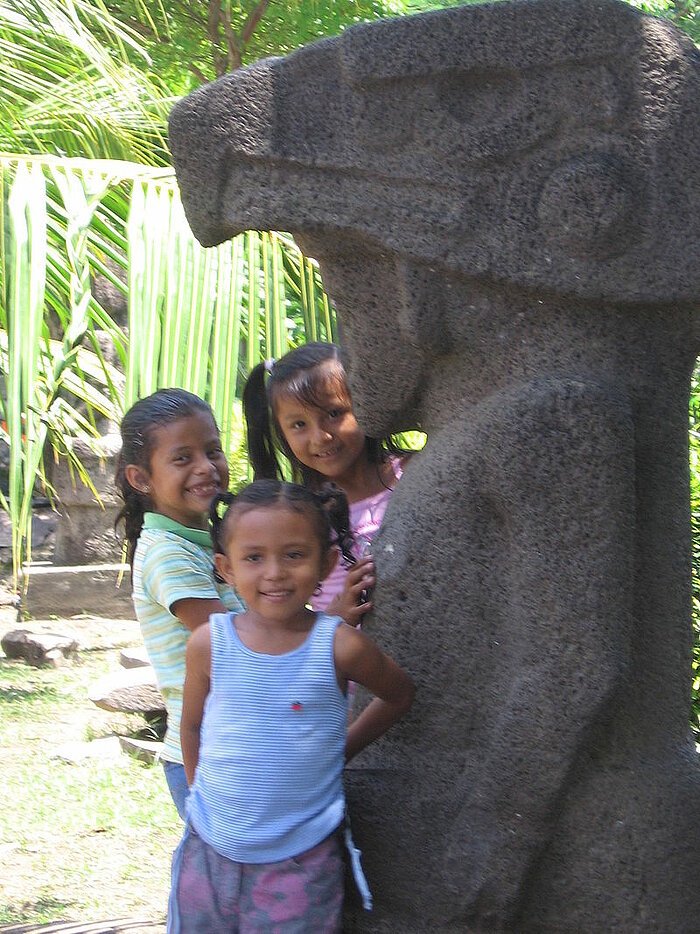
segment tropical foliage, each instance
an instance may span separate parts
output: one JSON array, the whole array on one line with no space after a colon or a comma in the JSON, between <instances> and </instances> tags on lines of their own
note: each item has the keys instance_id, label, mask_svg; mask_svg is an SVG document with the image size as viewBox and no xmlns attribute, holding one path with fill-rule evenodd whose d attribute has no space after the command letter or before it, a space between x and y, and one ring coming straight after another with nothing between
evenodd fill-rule
<instances>
[{"instance_id":1,"label":"tropical foliage","mask_svg":"<svg viewBox=\"0 0 700 934\"><path fill-rule=\"evenodd\" d=\"M333 338L334 321L315 264L301 256L289 236L252 233L218 249L205 251L193 240L182 211L172 170L147 169L170 161L165 140L166 117L172 100L154 69L137 30L113 16L102 0L0 0L0 152L49 153L48 159L0 154L0 373L3 378L1 437L10 445L9 478L0 503L12 519L14 576L31 548L31 500L37 479L51 492L42 457L46 450L67 458L80 481L90 485L75 442L98 438L100 419L118 420L125 404L165 383L187 386L211 399L235 461L233 475L240 478L243 468L233 449L241 440L240 405L235 400L239 370L308 337ZM92 286L97 275L126 296L130 320L119 322L96 298ZM130 8L159 35L149 9L165 23L163 7L137 1ZM91 161L67 159L80 154Z\"/></svg>"},{"instance_id":2,"label":"tropical foliage","mask_svg":"<svg viewBox=\"0 0 700 934\"><path fill-rule=\"evenodd\" d=\"M128 22L152 58L155 69L173 90L183 94L195 86L262 57L285 54L313 40L338 33L351 24L405 12L407 6L400 0L162 0L157 4L147 4L140 0L128 0L118 3L107 0L107 6L113 16Z\"/></svg>"},{"instance_id":3,"label":"tropical foliage","mask_svg":"<svg viewBox=\"0 0 700 934\"><path fill-rule=\"evenodd\" d=\"M50 153L55 155L121 159L152 164L168 164L170 160L165 139L166 118L174 99L154 71L136 33L108 14L101 0L0 0L0 151L15 153Z\"/></svg>"},{"instance_id":4,"label":"tropical foliage","mask_svg":"<svg viewBox=\"0 0 700 934\"><path fill-rule=\"evenodd\" d=\"M685 32L694 40L696 44L700 44L700 0L626 0L632 5L647 13L669 19L680 29Z\"/></svg>"},{"instance_id":5,"label":"tropical foliage","mask_svg":"<svg viewBox=\"0 0 700 934\"><path fill-rule=\"evenodd\" d=\"M8 494L0 494L0 504L12 518L14 574L31 543L31 500L37 477L50 492L50 480L43 468L43 454L47 443L57 456L66 456L82 482L90 485L75 444L100 437L100 420L118 421L125 407L162 385L179 385L210 400L234 465L234 477L241 477L240 379L259 359L283 354L289 347L309 339L334 340L336 324L315 263L302 255L287 235L250 232L217 248L205 250L194 239L185 220L173 172L111 161L0 157L4 223L0 231L0 368L7 389L0 397L3 418L0 433L11 451ZM104 276L126 297L129 313L126 331L94 295L93 277ZM104 355L105 337L113 351L114 363Z\"/></svg>"},{"instance_id":6,"label":"tropical foliage","mask_svg":"<svg viewBox=\"0 0 700 934\"><path fill-rule=\"evenodd\" d=\"M38 161L1 161L0 165L3 223L0 232L0 361L6 389L1 396L3 419L0 431L10 450L7 498L0 492L0 503L13 521L13 573L15 580L26 542L31 547L31 500L37 476L45 482L43 454L48 439L57 453L67 456L85 484L91 483L73 449L74 438L87 434L96 435L94 413L111 414L109 395L103 392L116 383L100 353L91 353L81 345L88 334L94 339L96 317L91 301L87 230L107 180L91 164L80 177L55 160L44 168ZM87 404L84 412L75 404L79 399Z\"/></svg>"}]
</instances>

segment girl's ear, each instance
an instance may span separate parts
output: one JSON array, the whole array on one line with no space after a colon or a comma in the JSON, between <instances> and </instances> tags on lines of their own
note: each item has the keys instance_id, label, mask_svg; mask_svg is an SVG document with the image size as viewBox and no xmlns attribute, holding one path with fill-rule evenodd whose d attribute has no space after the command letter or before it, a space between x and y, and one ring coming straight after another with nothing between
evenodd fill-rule
<instances>
[{"instance_id":1,"label":"girl's ear","mask_svg":"<svg viewBox=\"0 0 700 934\"><path fill-rule=\"evenodd\" d=\"M326 553L322 562L321 569L321 581L325 580L330 574L334 568L339 558L339 550L337 546L332 546Z\"/></svg>"},{"instance_id":2,"label":"girl's ear","mask_svg":"<svg viewBox=\"0 0 700 934\"><path fill-rule=\"evenodd\" d=\"M148 472L142 467L133 464L129 464L125 466L124 474L126 479L130 486L139 493L148 494L151 492L150 479Z\"/></svg>"},{"instance_id":3,"label":"girl's ear","mask_svg":"<svg viewBox=\"0 0 700 934\"><path fill-rule=\"evenodd\" d=\"M215 553L214 558L214 564L217 572L226 582L235 587L235 582L233 572L228 558L225 554Z\"/></svg>"}]
</instances>

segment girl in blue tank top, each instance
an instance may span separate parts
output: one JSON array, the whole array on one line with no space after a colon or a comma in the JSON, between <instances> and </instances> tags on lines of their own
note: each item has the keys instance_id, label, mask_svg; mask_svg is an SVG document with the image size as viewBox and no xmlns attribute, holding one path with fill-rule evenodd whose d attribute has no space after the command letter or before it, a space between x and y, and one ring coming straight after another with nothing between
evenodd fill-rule
<instances>
[{"instance_id":1,"label":"girl in blue tank top","mask_svg":"<svg viewBox=\"0 0 700 934\"><path fill-rule=\"evenodd\" d=\"M336 487L316 491L275 480L260 480L236 495L219 495L211 508L215 563L219 574L235 588L248 609L240 613L216 613L191 635L188 645L181 731L182 753L190 789L187 829L175 854L167 931L182 934L279 931L283 934L312 934L341 931L343 871L339 836L345 808L342 780L343 764L384 732L405 713L413 699L411 679L362 632L333 617L308 610L309 599L335 565L339 551L347 557L351 544L346 496ZM347 723L347 682L362 683L375 698L349 727ZM222 503L228 507L221 519L217 509Z\"/></svg>"}]
</instances>

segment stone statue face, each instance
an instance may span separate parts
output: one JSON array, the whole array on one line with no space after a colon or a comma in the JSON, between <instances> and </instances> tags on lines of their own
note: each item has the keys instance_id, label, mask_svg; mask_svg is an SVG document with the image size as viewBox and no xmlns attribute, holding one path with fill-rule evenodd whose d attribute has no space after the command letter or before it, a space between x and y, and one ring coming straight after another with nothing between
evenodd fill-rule
<instances>
[{"instance_id":1,"label":"stone statue face","mask_svg":"<svg viewBox=\"0 0 700 934\"><path fill-rule=\"evenodd\" d=\"M585 300L634 303L694 300L698 285L698 227L694 204L700 176L694 136L684 128L700 125L696 50L658 22L612 0L606 6L606 28L594 0L579 0L567 15L541 12L550 4L495 5L478 4L419 17L403 17L349 30L340 37L315 43L283 59L268 59L200 89L173 108L170 139L187 217L198 239L209 245L246 229L290 230L317 241L322 252L308 251L319 260L338 237L380 258L393 257L510 288L542 290ZM368 287L364 312L368 318L377 313ZM544 39L538 16L548 20L552 32ZM369 287L378 276L373 268L364 268ZM645 65L652 49L655 65Z\"/></svg>"},{"instance_id":2,"label":"stone statue face","mask_svg":"<svg viewBox=\"0 0 700 934\"><path fill-rule=\"evenodd\" d=\"M383 437L390 433L416 427L420 417L420 392L423 380L425 355L418 339L415 310L421 303L421 296L412 289L413 270L396 256L368 255L361 247L326 258L324 244L302 236L303 247L319 259L325 286L336 297L343 362L347 372L356 416L365 433L373 437Z\"/></svg>"}]
</instances>

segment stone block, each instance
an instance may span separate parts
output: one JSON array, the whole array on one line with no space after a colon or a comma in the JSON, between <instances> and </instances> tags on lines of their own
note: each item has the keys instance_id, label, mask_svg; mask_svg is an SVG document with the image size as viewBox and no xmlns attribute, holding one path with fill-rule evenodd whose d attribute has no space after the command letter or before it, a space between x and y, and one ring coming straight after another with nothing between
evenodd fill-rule
<instances>
[{"instance_id":1,"label":"stone block","mask_svg":"<svg viewBox=\"0 0 700 934\"><path fill-rule=\"evenodd\" d=\"M25 660L29 664L35 667L59 667L67 661L76 659L79 646L77 641L68 636L44 632L40 633L34 633L25 629L17 629L6 633L0 641L0 645L8 658Z\"/></svg>"},{"instance_id":2,"label":"stone block","mask_svg":"<svg viewBox=\"0 0 700 934\"><path fill-rule=\"evenodd\" d=\"M98 564L119 562L122 554L122 546L115 533L114 525L118 512L118 507L106 505L104 509L97 505L92 506L61 504L61 511L56 523L55 544L52 558L56 565L72 566L84 564Z\"/></svg>"},{"instance_id":3,"label":"stone block","mask_svg":"<svg viewBox=\"0 0 700 934\"><path fill-rule=\"evenodd\" d=\"M123 649L120 654L120 665L124 668L128 669L151 666L145 646L137 646Z\"/></svg>"},{"instance_id":4,"label":"stone block","mask_svg":"<svg viewBox=\"0 0 700 934\"><path fill-rule=\"evenodd\" d=\"M157 714L164 712L166 708L163 698L158 689L155 674L151 667L141 667L132 669L125 669L103 677L90 688L88 698L98 707L115 712Z\"/></svg>"},{"instance_id":5,"label":"stone block","mask_svg":"<svg viewBox=\"0 0 700 934\"><path fill-rule=\"evenodd\" d=\"M57 496L62 504L93 506L99 508L99 502L113 506L118 504L117 490L114 484L114 463L121 446L121 439L117 430L89 444L79 441L75 442L77 454L86 468L94 487L94 491L80 481L70 469L68 464L64 459L52 465L51 481Z\"/></svg>"},{"instance_id":6,"label":"stone block","mask_svg":"<svg viewBox=\"0 0 700 934\"><path fill-rule=\"evenodd\" d=\"M69 567L33 564L23 569L23 582L21 608L23 615L33 618L67 617L84 614L115 618L134 619L135 615L131 595L130 569L128 565L119 564L89 565Z\"/></svg>"},{"instance_id":7,"label":"stone block","mask_svg":"<svg viewBox=\"0 0 700 934\"><path fill-rule=\"evenodd\" d=\"M59 514L48 505L39 506L35 505L32 510L32 528L31 532L32 550L32 560L37 561L49 561L53 559L55 548L56 527ZM0 563L11 565L12 561L12 524L6 512L0 512Z\"/></svg>"},{"instance_id":8,"label":"stone block","mask_svg":"<svg viewBox=\"0 0 700 934\"><path fill-rule=\"evenodd\" d=\"M92 445L76 441L77 452L91 479L94 490L80 482L64 459L53 465L51 480L60 504L55 536L54 563L61 565L99 564L119 561L121 554L121 545L115 533L114 524L120 505L113 479L116 458L121 446L120 434L116 431L101 438Z\"/></svg>"}]
</instances>

